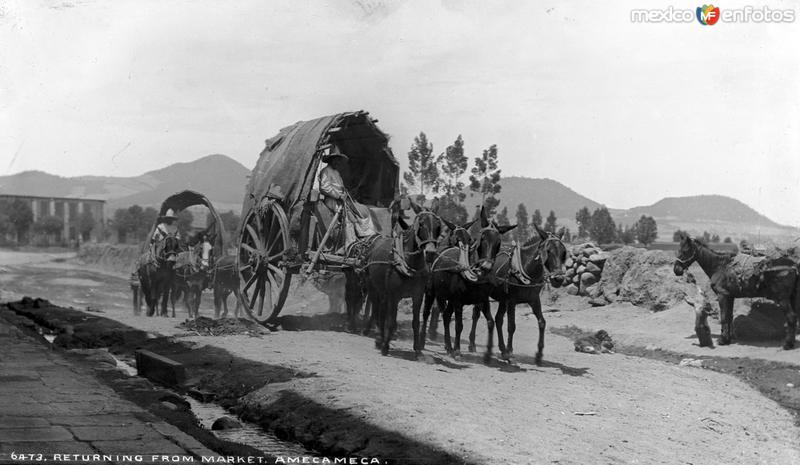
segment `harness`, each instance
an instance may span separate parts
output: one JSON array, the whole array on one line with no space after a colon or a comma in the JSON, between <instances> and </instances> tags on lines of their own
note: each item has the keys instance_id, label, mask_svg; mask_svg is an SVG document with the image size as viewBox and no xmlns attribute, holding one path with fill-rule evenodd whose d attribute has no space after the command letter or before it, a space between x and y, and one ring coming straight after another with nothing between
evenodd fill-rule
<instances>
[{"instance_id":1,"label":"harness","mask_svg":"<svg viewBox=\"0 0 800 465\"><path fill-rule=\"evenodd\" d=\"M539 261L542 267L542 273L541 280L537 282L525 272L521 257L521 252L523 249L528 250L534 245L522 246L515 242L513 243L511 251L504 251L500 253L509 256L509 260L498 269L498 276L500 271L506 267L510 268L508 275L504 278L499 278L507 292L508 286L523 288L549 287L550 277L556 273L550 271L546 266L547 256L541 252L547 249L547 245L553 242L558 242L564 245L562 240L550 232L547 238L537 244L536 253L532 260ZM513 282L508 276L515 278L518 282Z\"/></svg>"}]
</instances>

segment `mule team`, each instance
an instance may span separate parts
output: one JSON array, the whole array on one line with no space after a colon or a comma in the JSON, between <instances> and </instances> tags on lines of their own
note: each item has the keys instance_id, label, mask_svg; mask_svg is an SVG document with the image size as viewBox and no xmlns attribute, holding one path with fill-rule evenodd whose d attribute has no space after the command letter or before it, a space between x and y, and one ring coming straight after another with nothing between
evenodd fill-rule
<instances>
[{"instance_id":1,"label":"mule team","mask_svg":"<svg viewBox=\"0 0 800 465\"><path fill-rule=\"evenodd\" d=\"M411 203L415 216L409 225L403 216L398 201L391 205L392 229L400 228L399 237L379 236L361 240L347 249L348 257L355 259L356 265L346 271L346 298L350 328L355 331L356 318L366 300L366 309L372 309L365 330L369 331L373 323L377 324L376 346L384 355L388 354L391 340L397 328L397 313L399 300L411 298L414 353L419 356L424 348L426 330L434 301L443 315L445 348L450 355L457 357L461 355L460 341L463 328L462 315L464 305L474 305L474 313L484 315L487 324L488 338L484 360L491 360L495 327L497 331L500 354L503 359L512 361L516 304L527 303L539 321L539 337L536 362L541 363L544 344L545 321L541 311L540 292L547 281L557 288L564 283L566 248L560 237L547 233L536 227L536 235L528 243L502 247L502 236L516 226L500 225L487 217L485 210L481 210L479 219L463 225L457 225L437 216L438 203L434 202L430 209ZM490 313L489 298L500 302L494 318ZM508 316L507 340L503 335L503 320ZM474 236L468 232L478 220L479 228ZM455 315L455 336L451 336L450 323ZM474 350L474 324L469 349Z\"/></svg>"}]
</instances>

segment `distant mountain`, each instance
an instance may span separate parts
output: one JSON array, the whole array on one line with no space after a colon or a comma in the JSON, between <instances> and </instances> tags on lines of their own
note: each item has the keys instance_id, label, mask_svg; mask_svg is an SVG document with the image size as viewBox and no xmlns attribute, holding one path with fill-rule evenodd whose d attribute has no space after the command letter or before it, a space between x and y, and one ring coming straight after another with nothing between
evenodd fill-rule
<instances>
[{"instance_id":1,"label":"distant mountain","mask_svg":"<svg viewBox=\"0 0 800 465\"><path fill-rule=\"evenodd\" d=\"M23 195L90 198L107 200L107 213L112 214L115 209L135 204L158 207L165 198L181 190L190 189L203 193L212 201L217 209L222 211L233 209L238 212L241 206L249 170L238 162L224 155L209 155L187 163L178 163L134 177L115 177L95 176L61 177L38 171L29 171L7 176L0 177L0 193Z\"/></svg>"},{"instance_id":2,"label":"distant mountain","mask_svg":"<svg viewBox=\"0 0 800 465\"><path fill-rule=\"evenodd\" d=\"M659 240L670 241L675 230L680 229L699 235L705 231L725 237L740 238L756 238L760 236L783 237L800 235L798 229L778 224L740 201L729 197L718 195L701 195L697 196L665 198L649 206L641 206L629 209L608 209L616 223L624 225L633 225L642 215L653 216L658 224ZM501 180L500 208L507 207L509 218L513 224L518 203L524 203L530 216L538 208L545 219L552 209L558 218L558 224L567 226L572 232L576 231L575 213L585 205L591 212L602 205L578 193L558 182L550 179L509 177Z\"/></svg>"},{"instance_id":3,"label":"distant mountain","mask_svg":"<svg viewBox=\"0 0 800 465\"><path fill-rule=\"evenodd\" d=\"M521 203L525 205L529 215L532 215L535 209L539 209L543 218L547 217L550 210L554 211L559 220L559 225L566 225L572 232L576 231L575 215L578 210L585 206L592 211L602 206L601 204L578 193L556 181L546 178L507 177L501 180L502 189L498 196L501 201L500 208L507 207L510 220L513 224L517 206Z\"/></svg>"}]
</instances>

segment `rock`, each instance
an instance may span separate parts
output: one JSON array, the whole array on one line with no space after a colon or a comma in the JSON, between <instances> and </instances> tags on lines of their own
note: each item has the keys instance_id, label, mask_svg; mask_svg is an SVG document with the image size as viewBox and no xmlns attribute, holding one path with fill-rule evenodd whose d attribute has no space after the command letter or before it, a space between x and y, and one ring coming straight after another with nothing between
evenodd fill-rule
<instances>
[{"instance_id":1,"label":"rock","mask_svg":"<svg viewBox=\"0 0 800 465\"><path fill-rule=\"evenodd\" d=\"M596 307L605 306L607 303L605 299L601 297L594 297L589 300L589 304L593 307Z\"/></svg>"},{"instance_id":2,"label":"rock","mask_svg":"<svg viewBox=\"0 0 800 465\"><path fill-rule=\"evenodd\" d=\"M226 416L216 419L212 425L211 429L216 431L223 430L238 429L242 427L241 423L234 419Z\"/></svg>"},{"instance_id":3,"label":"rock","mask_svg":"<svg viewBox=\"0 0 800 465\"><path fill-rule=\"evenodd\" d=\"M586 270L586 266L582 265L576 268L576 274L580 275L584 273Z\"/></svg>"},{"instance_id":4,"label":"rock","mask_svg":"<svg viewBox=\"0 0 800 465\"><path fill-rule=\"evenodd\" d=\"M564 275L566 279L570 279L575 276L575 270L572 268L567 268Z\"/></svg>"},{"instance_id":5,"label":"rock","mask_svg":"<svg viewBox=\"0 0 800 465\"><path fill-rule=\"evenodd\" d=\"M652 351L658 351L662 349L658 346L654 344L648 344L645 348L645 350Z\"/></svg>"},{"instance_id":6,"label":"rock","mask_svg":"<svg viewBox=\"0 0 800 465\"><path fill-rule=\"evenodd\" d=\"M588 258L584 256L582 256L577 259L577 260L579 264L584 265L587 263Z\"/></svg>"},{"instance_id":7,"label":"rock","mask_svg":"<svg viewBox=\"0 0 800 465\"><path fill-rule=\"evenodd\" d=\"M577 274L572 277L572 281L574 284L578 284L580 281L580 275Z\"/></svg>"},{"instance_id":8,"label":"rock","mask_svg":"<svg viewBox=\"0 0 800 465\"><path fill-rule=\"evenodd\" d=\"M613 303L617 301L618 297L617 295L613 293L611 294L607 294L604 292L603 296L609 303Z\"/></svg>"},{"instance_id":9,"label":"rock","mask_svg":"<svg viewBox=\"0 0 800 465\"><path fill-rule=\"evenodd\" d=\"M683 366L702 367L703 365L703 360L699 359L685 358L680 361L679 366Z\"/></svg>"},{"instance_id":10,"label":"rock","mask_svg":"<svg viewBox=\"0 0 800 465\"><path fill-rule=\"evenodd\" d=\"M592 264L593 263L602 268L607 260L608 259L608 255L604 253L597 253L590 256L589 255L589 260Z\"/></svg>"},{"instance_id":11,"label":"rock","mask_svg":"<svg viewBox=\"0 0 800 465\"><path fill-rule=\"evenodd\" d=\"M598 277L599 277L602 271L602 269L594 263L590 261L590 262L587 263L584 270L593 274Z\"/></svg>"},{"instance_id":12,"label":"rock","mask_svg":"<svg viewBox=\"0 0 800 465\"><path fill-rule=\"evenodd\" d=\"M593 298L601 297L603 292L601 287L597 283L587 287L585 291L586 291L587 295Z\"/></svg>"},{"instance_id":13,"label":"rock","mask_svg":"<svg viewBox=\"0 0 800 465\"><path fill-rule=\"evenodd\" d=\"M597 277L593 274L589 272L585 272L580 275L580 280L582 288L586 288L597 282Z\"/></svg>"},{"instance_id":14,"label":"rock","mask_svg":"<svg viewBox=\"0 0 800 465\"><path fill-rule=\"evenodd\" d=\"M574 284L570 284L566 289L567 294L572 295L578 295L579 291L579 287Z\"/></svg>"}]
</instances>

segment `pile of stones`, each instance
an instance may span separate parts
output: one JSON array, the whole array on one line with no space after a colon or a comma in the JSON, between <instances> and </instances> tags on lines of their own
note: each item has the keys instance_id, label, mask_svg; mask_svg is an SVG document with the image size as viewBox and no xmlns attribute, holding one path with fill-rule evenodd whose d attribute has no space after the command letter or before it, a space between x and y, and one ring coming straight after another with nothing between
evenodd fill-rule
<instances>
[{"instance_id":1,"label":"pile of stones","mask_svg":"<svg viewBox=\"0 0 800 465\"><path fill-rule=\"evenodd\" d=\"M566 270L566 277L571 283L566 288L566 292L571 295L579 295L586 296L592 294L592 286L599 282L601 278L603 269L609 256L593 243L586 243L573 246L569 252L568 260L565 262Z\"/></svg>"}]
</instances>

